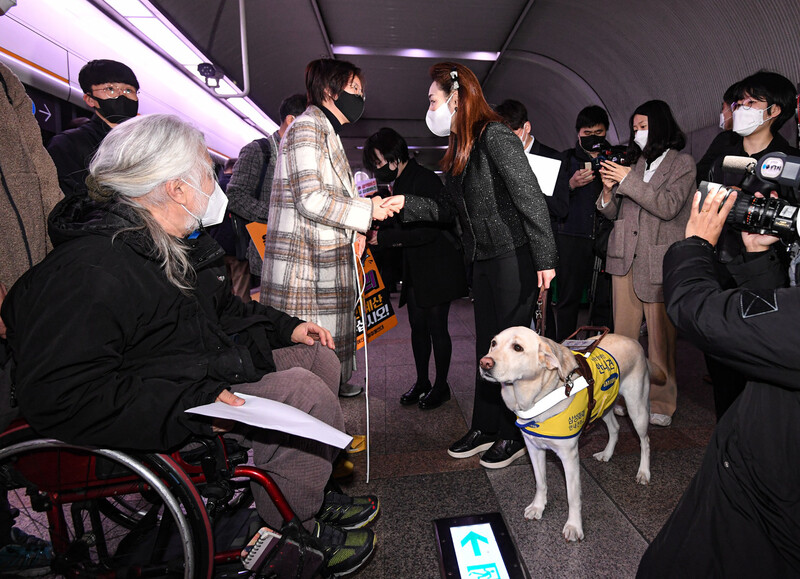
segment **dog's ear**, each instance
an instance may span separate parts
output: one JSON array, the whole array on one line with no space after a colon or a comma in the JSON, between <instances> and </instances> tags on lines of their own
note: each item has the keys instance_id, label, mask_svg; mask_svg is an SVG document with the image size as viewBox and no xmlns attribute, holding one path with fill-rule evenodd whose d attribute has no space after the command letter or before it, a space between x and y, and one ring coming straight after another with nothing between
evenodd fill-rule
<instances>
[{"instance_id":1,"label":"dog's ear","mask_svg":"<svg viewBox=\"0 0 800 579\"><path fill-rule=\"evenodd\" d=\"M540 364L548 370L552 371L553 370L557 371L559 377L562 381L566 379L560 359L554 351L551 345L546 340L540 340L538 356Z\"/></svg>"}]
</instances>

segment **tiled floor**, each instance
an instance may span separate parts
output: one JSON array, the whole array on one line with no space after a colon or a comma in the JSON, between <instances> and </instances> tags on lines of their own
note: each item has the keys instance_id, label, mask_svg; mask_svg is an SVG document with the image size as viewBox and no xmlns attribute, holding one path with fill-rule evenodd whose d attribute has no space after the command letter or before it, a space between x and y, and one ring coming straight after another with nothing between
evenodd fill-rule
<instances>
[{"instance_id":1,"label":"tiled floor","mask_svg":"<svg viewBox=\"0 0 800 579\"><path fill-rule=\"evenodd\" d=\"M499 511L503 515L532 578L634 577L640 557L667 518L697 469L715 422L710 386L701 380L706 368L701 354L691 345L678 341L679 409L670 428L651 427L652 483L646 487L634 483L639 459L638 441L627 418L621 420L620 440L611 463L598 463L591 455L606 446L607 432L602 424L583 436L580 444L584 542L567 544L560 533L567 517L566 489L560 460L548 453L548 505L541 521L528 521L522 516L535 491L533 472L527 456L504 469L489 471L480 466L477 457L455 461L445 453L448 446L466 432L472 412L475 362L472 304L466 298L452 303L450 320L453 354L449 379L454 397L437 410L427 411L399 405L399 396L414 383L415 375L405 308L398 309L395 294L393 300L399 320L398 326L369 344L369 397L371 442L370 481L366 483L366 454L355 455L356 473L344 487L350 494L371 493L381 498L382 514L374 525L379 545L370 563L356 575L361 579L434 579L440 576L433 528L433 519ZM365 396L342 400L349 433L363 433L366 428ZM353 381L364 380L363 352Z\"/></svg>"}]
</instances>

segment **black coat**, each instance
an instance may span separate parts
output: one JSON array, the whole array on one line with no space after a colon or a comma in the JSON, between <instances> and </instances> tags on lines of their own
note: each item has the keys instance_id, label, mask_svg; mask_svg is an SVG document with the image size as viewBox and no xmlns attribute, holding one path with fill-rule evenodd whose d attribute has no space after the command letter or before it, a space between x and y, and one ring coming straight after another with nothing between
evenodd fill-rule
<instances>
[{"instance_id":1,"label":"black coat","mask_svg":"<svg viewBox=\"0 0 800 579\"><path fill-rule=\"evenodd\" d=\"M95 113L90 121L78 127L55 135L50 142L47 149L55 164L59 179L59 184L65 196L80 195L84 196L88 193L85 180L88 175L88 167L91 160L105 136L111 131L111 127Z\"/></svg>"},{"instance_id":2,"label":"black coat","mask_svg":"<svg viewBox=\"0 0 800 579\"><path fill-rule=\"evenodd\" d=\"M8 337L17 365L13 376L21 413L37 432L73 443L163 451L180 445L193 433L211 433L208 425L183 413L186 408L211 402L230 384L256 381L275 368L270 349L291 345L290 335L300 320L254 302L245 304L231 294L218 243L205 234L189 242L191 261L197 273L196 290L187 295L168 282L159 262L151 256L152 240L140 230L113 234L137 224L138 218L127 207L115 204L98 204L80 196L63 200L50 215L50 232L56 249L15 284L3 305L2 314L8 326Z\"/></svg>"},{"instance_id":3,"label":"black coat","mask_svg":"<svg viewBox=\"0 0 800 579\"><path fill-rule=\"evenodd\" d=\"M567 216L557 222L557 230L559 234L588 238L593 237L599 220L604 219L596 210L596 202L602 190L602 183L600 177L597 173L592 181L569 192L569 207ZM591 163L592 157L580 147L564 150L564 162L567 182L577 170L584 169L586 163Z\"/></svg>"},{"instance_id":4,"label":"black coat","mask_svg":"<svg viewBox=\"0 0 800 579\"><path fill-rule=\"evenodd\" d=\"M459 176L447 175L444 202L438 204L423 198L408 196L402 216L402 221L440 221L455 213L461 225L465 256L468 261L486 260L512 252L527 245L537 271L556 268L558 257L546 202L523 151L520 139L504 124L492 122L488 124L473 146L467 166Z\"/></svg>"},{"instance_id":5,"label":"black coat","mask_svg":"<svg viewBox=\"0 0 800 579\"><path fill-rule=\"evenodd\" d=\"M542 143L536 138L527 153L561 161L561 163L553 194L545 197L551 221L551 226L555 233L557 221L566 217L569 211L569 177L562 153Z\"/></svg>"},{"instance_id":6,"label":"black coat","mask_svg":"<svg viewBox=\"0 0 800 579\"><path fill-rule=\"evenodd\" d=\"M402 247L403 282L399 305L406 303L408 287L413 286L417 304L421 307L429 307L448 302L468 294L462 249L452 225L439 222L416 222L412 223L400 223L397 228L379 228L377 239L379 247ZM436 199L441 198L443 187L441 180L430 170L421 166L412 158L395 181L392 193L396 195L408 195Z\"/></svg>"},{"instance_id":7,"label":"black coat","mask_svg":"<svg viewBox=\"0 0 800 579\"><path fill-rule=\"evenodd\" d=\"M749 279L739 279L752 289L723 290L715 277L714 249L696 237L674 244L664 259L664 289L667 312L682 335L710 355L751 379L743 392L723 416L712 437L703 464L676 509L643 558L639 573L641 577L678 577L689 573L699 577L787 577L800 575L800 433L800 288L772 289L784 279L778 261L767 255L742 266L750 270Z\"/></svg>"}]
</instances>

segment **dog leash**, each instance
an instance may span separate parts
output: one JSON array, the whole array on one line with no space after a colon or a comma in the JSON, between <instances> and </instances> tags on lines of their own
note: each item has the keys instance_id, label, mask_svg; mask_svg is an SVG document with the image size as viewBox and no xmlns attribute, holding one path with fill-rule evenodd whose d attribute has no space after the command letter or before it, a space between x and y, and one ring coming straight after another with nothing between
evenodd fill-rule
<instances>
[{"instance_id":1,"label":"dog leash","mask_svg":"<svg viewBox=\"0 0 800 579\"><path fill-rule=\"evenodd\" d=\"M544 288L541 288L537 300L537 308L535 314L534 329L537 334L544 337L546 325L546 308L548 296L548 289Z\"/></svg>"}]
</instances>

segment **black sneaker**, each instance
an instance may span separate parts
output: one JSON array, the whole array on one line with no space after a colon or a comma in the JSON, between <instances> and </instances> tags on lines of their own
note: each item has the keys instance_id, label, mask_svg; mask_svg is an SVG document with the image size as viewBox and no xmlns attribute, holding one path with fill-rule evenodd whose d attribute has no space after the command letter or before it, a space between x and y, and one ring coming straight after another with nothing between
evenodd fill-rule
<instances>
[{"instance_id":1,"label":"black sneaker","mask_svg":"<svg viewBox=\"0 0 800 579\"><path fill-rule=\"evenodd\" d=\"M450 446L447 451L450 456L456 458L466 458L482 452L492 446L496 439L496 435L487 435L476 429L470 429L467 434Z\"/></svg>"},{"instance_id":2,"label":"black sneaker","mask_svg":"<svg viewBox=\"0 0 800 579\"><path fill-rule=\"evenodd\" d=\"M327 568L330 573L336 577L352 573L364 564L374 549L375 545L375 534L368 529L345 531L323 523L316 522L313 534L320 542L328 559Z\"/></svg>"},{"instance_id":3,"label":"black sneaker","mask_svg":"<svg viewBox=\"0 0 800 579\"><path fill-rule=\"evenodd\" d=\"M322 506L315 518L321 522L347 530L357 529L363 527L372 521L377 516L380 507L378 498L374 496L351 497L334 491L327 491Z\"/></svg>"},{"instance_id":4,"label":"black sneaker","mask_svg":"<svg viewBox=\"0 0 800 579\"><path fill-rule=\"evenodd\" d=\"M525 442L514 440L497 440L481 457L480 464L487 468L499 469L508 466L515 460L525 455L526 451Z\"/></svg>"}]
</instances>

